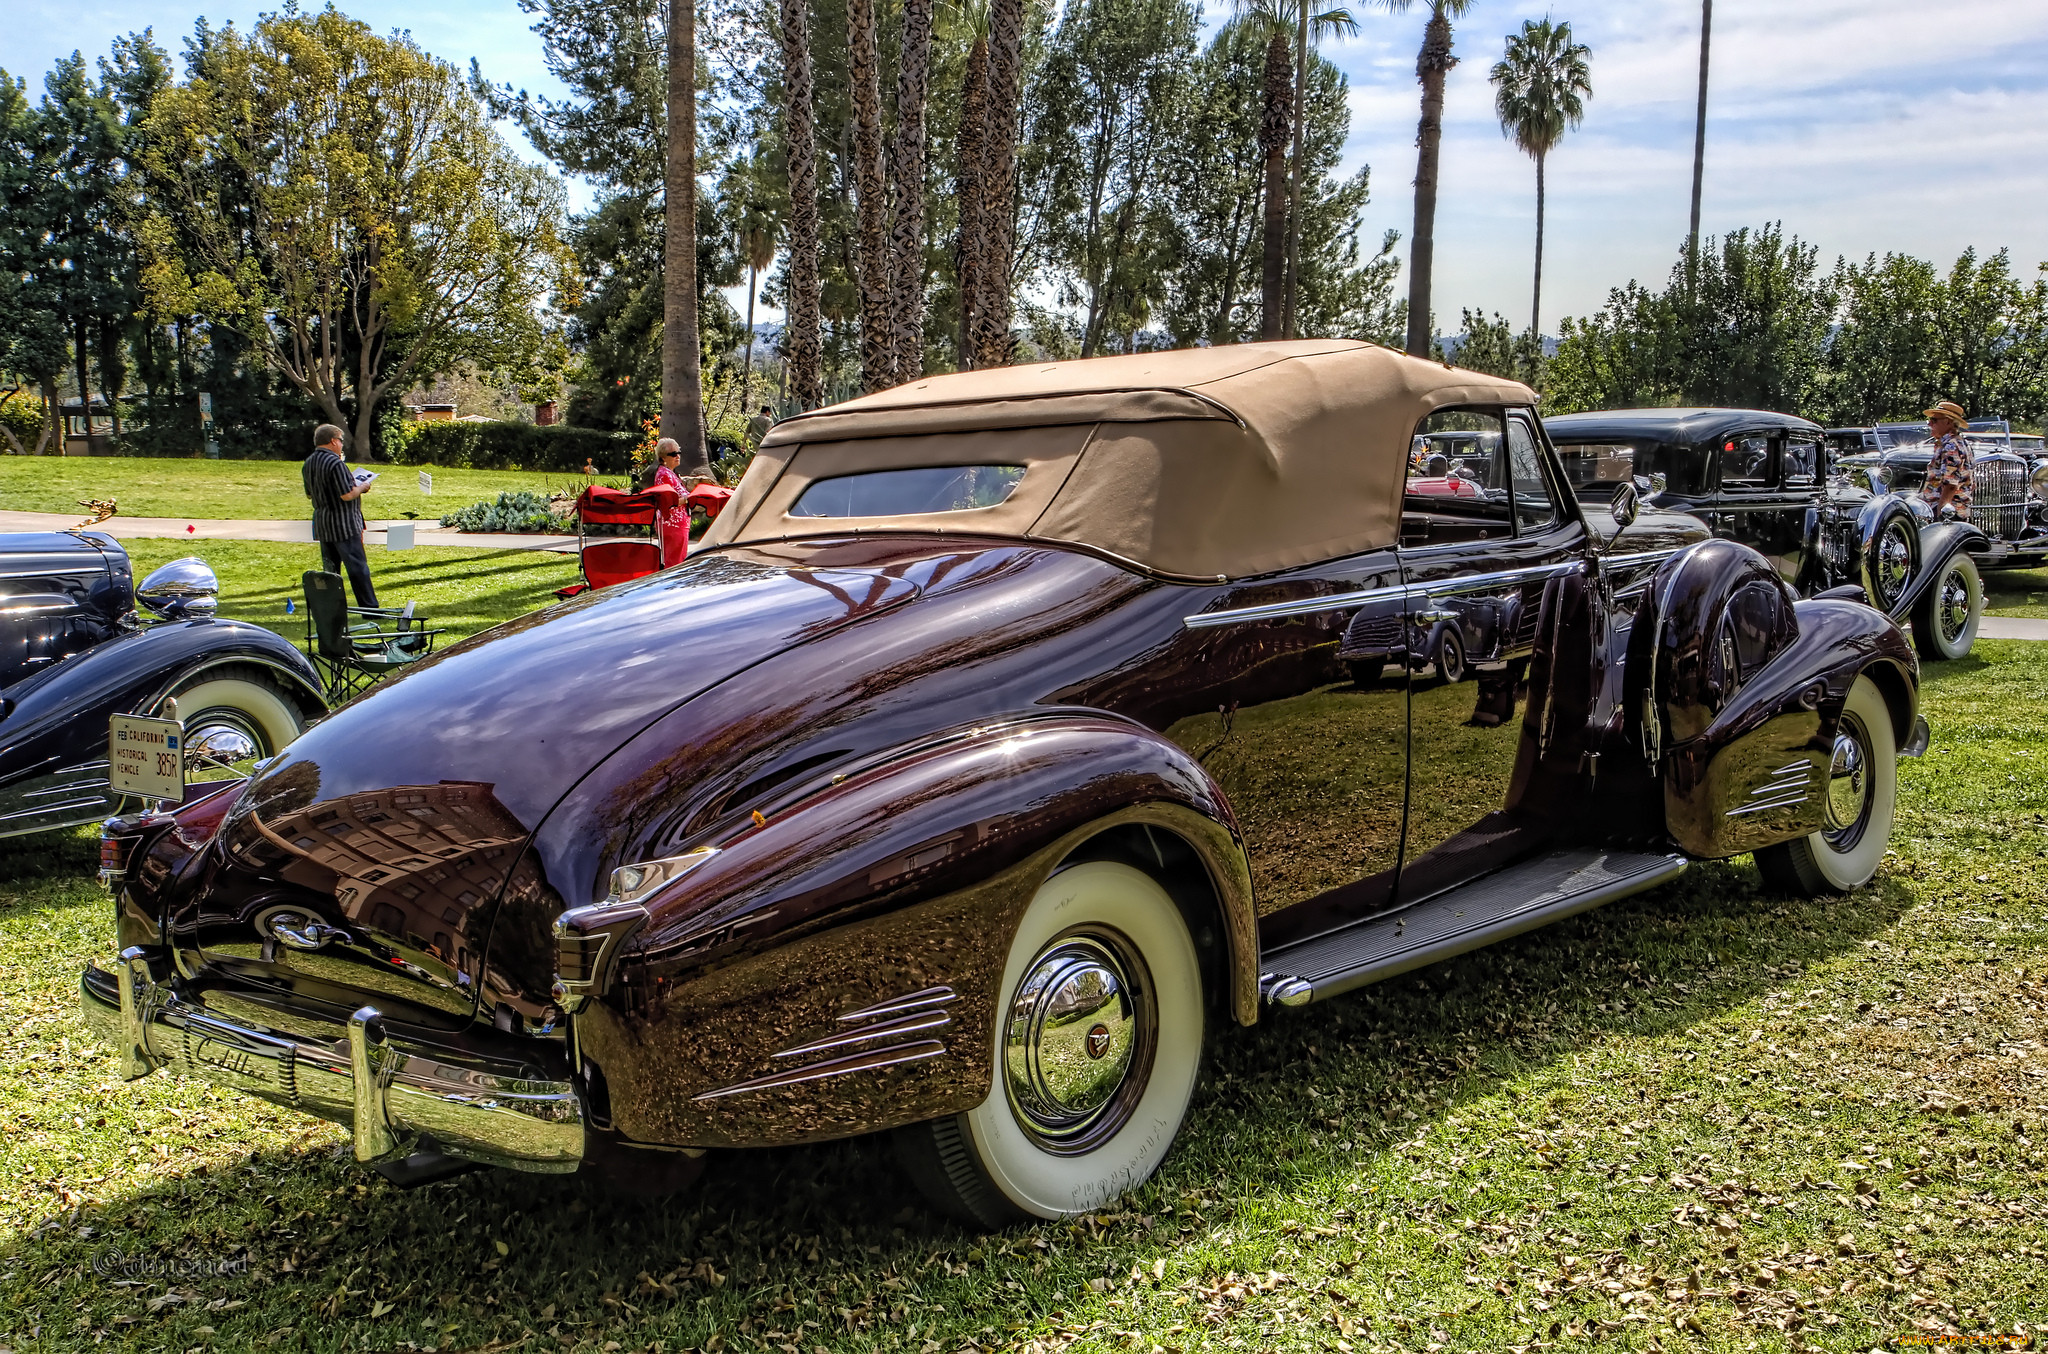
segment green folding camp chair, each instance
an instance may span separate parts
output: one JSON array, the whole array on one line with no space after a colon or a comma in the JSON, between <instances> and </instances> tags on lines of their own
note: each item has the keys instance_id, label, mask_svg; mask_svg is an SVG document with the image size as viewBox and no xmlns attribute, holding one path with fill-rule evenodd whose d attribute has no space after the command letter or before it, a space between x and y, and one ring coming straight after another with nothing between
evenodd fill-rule
<instances>
[{"instance_id":1,"label":"green folding camp chair","mask_svg":"<svg viewBox=\"0 0 2048 1354\"><path fill-rule=\"evenodd\" d=\"M323 678L330 701L349 696L430 653L436 636L446 631L426 628L426 617L414 614L414 608L362 608L346 606L345 580L339 574L311 570L302 576L306 599L306 652Z\"/></svg>"}]
</instances>

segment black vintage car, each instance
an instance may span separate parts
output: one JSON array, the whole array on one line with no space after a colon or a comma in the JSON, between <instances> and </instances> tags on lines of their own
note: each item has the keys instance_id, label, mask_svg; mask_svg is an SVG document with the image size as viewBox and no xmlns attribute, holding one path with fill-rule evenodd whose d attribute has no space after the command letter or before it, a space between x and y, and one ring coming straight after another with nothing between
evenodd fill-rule
<instances>
[{"instance_id":1,"label":"black vintage car","mask_svg":"<svg viewBox=\"0 0 2048 1354\"><path fill-rule=\"evenodd\" d=\"M1180 1131L1211 1032L1397 975L1661 884L1697 860L1753 852L1773 890L1845 891L1874 877L1893 826L1897 758L1924 748L1916 656L1894 621L1854 600L1796 600L1769 560L1681 515L1637 509L1629 483L1596 515L1569 493L1526 386L1344 340L1175 351L939 376L781 422L688 562L515 620L421 661L320 722L252 779L167 814L107 824L121 957L83 974L83 1001L132 1078L163 1066L351 1125L356 1157L406 1181L480 1163L672 1188L719 1148L814 1142L892 1129L911 1173L942 1206L985 1223L1088 1212L1147 1179ZM1412 449L1471 432L1496 453L1477 480L1429 474ZM1438 665L1429 647L1453 620L1472 637L1464 662Z\"/></svg>"},{"instance_id":2,"label":"black vintage car","mask_svg":"<svg viewBox=\"0 0 2048 1354\"><path fill-rule=\"evenodd\" d=\"M315 674L303 654L267 628L214 617L218 586L212 571L199 559L174 560L135 586L127 552L103 532L0 533L0 837L96 822L120 807L107 782L108 719L111 714L176 715L185 723L188 764L229 765L279 751L326 709Z\"/></svg>"},{"instance_id":3,"label":"black vintage car","mask_svg":"<svg viewBox=\"0 0 2048 1354\"><path fill-rule=\"evenodd\" d=\"M1971 556L1979 569L2036 568L2048 562L2048 454L2039 435L2014 434L2001 425L1973 424L1965 436L1975 458L1974 502L1969 520L1987 534L1988 545ZM1833 462L1853 477L1861 475L1873 492L1911 491L1923 484L1933 452L1926 425L1886 424L1865 428L1830 429L1827 434Z\"/></svg>"},{"instance_id":4,"label":"black vintage car","mask_svg":"<svg viewBox=\"0 0 2048 1354\"><path fill-rule=\"evenodd\" d=\"M1582 497L1603 502L1615 483L1634 477L1654 504L1703 518L1716 536L1746 543L1771 560L1783 578L1804 596L1854 588L1868 603L1909 624L1923 656L1953 660L1970 651L1981 619L1984 599L1975 559L1992 545L1986 533L1970 521L1939 521L1911 485L1874 483L1865 473L1847 474L1833 462L1824 429L1794 416L1758 410L1675 408L1602 411L1550 417L1545 421L1571 483Z\"/></svg>"}]
</instances>

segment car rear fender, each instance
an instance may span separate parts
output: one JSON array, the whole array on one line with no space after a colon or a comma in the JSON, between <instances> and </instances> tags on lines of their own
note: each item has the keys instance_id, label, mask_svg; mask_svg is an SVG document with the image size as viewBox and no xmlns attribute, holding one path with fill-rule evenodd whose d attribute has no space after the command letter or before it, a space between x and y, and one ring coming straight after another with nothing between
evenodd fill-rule
<instances>
[{"instance_id":1,"label":"car rear fender","mask_svg":"<svg viewBox=\"0 0 2048 1354\"><path fill-rule=\"evenodd\" d=\"M971 730L800 794L717 844L717 853L615 928L616 942L589 943L585 918L605 922L605 905L570 910L557 930L565 970L583 966L595 995L573 1016L580 1061L619 1130L635 1141L685 1146L795 1142L841 1137L959 1112L985 1099L991 1085L996 992L1013 929L1036 890L1095 837L1134 824L1189 850L1209 876L1232 1013L1246 1024L1257 1015L1257 941L1246 855L1225 799L1194 760L1150 729L1108 716L1076 712Z\"/></svg>"},{"instance_id":2,"label":"car rear fender","mask_svg":"<svg viewBox=\"0 0 2048 1354\"><path fill-rule=\"evenodd\" d=\"M144 627L118 636L7 689L10 705L0 724L0 784L100 754L107 737L107 717L115 713L157 713L164 698L182 682L213 667L231 664L261 666L290 690L309 716L324 711L317 679L304 655L271 630L238 621L197 620Z\"/></svg>"},{"instance_id":3,"label":"car rear fender","mask_svg":"<svg viewBox=\"0 0 2048 1354\"><path fill-rule=\"evenodd\" d=\"M1722 858L1806 835L1821 827L1833 739L1841 711L1856 677L1869 673L1885 696L1903 747L1917 716L1917 660L1897 624L1861 602L1815 599L1796 604L1797 633L1789 645L1724 695L1704 730L1668 748L1662 766L1667 831L1683 850L1698 858Z\"/></svg>"}]
</instances>

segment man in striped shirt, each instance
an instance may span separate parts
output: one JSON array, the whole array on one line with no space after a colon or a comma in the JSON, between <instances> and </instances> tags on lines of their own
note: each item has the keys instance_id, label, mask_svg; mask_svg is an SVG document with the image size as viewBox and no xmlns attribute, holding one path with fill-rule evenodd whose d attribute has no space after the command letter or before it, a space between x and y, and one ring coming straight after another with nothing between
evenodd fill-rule
<instances>
[{"instance_id":1,"label":"man in striped shirt","mask_svg":"<svg viewBox=\"0 0 2048 1354\"><path fill-rule=\"evenodd\" d=\"M313 536L320 544L323 570L332 573L347 573L358 607L378 607L363 542L365 524L358 499L371 487L368 482L358 485L342 456L343 431L332 424L321 424L315 431L315 449L301 465L305 492L313 504Z\"/></svg>"}]
</instances>

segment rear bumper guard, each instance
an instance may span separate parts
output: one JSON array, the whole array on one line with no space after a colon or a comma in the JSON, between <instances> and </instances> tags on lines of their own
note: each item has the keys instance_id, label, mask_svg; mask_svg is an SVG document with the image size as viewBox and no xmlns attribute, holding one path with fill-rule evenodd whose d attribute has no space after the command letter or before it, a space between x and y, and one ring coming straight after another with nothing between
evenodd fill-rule
<instances>
[{"instance_id":1,"label":"rear bumper guard","mask_svg":"<svg viewBox=\"0 0 2048 1354\"><path fill-rule=\"evenodd\" d=\"M402 1048L389 1038L377 1009L365 1006L349 1018L345 1039L323 1042L223 1018L200 1001L153 980L141 950L125 951L112 974L88 964L81 978L81 1003L87 1019L118 1052L121 1076L132 1081L163 1067L352 1127L356 1159L368 1163L402 1159L424 1137L444 1152L481 1163L540 1173L573 1173L584 1156L584 1122L580 1103L571 1083L533 1078L516 1065Z\"/></svg>"}]
</instances>

